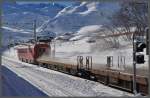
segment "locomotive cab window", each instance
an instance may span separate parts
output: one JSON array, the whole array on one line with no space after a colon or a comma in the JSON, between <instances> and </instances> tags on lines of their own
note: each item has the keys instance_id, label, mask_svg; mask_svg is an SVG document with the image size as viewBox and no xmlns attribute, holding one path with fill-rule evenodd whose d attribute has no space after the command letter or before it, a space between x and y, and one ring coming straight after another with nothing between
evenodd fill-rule
<instances>
[{"instance_id":1,"label":"locomotive cab window","mask_svg":"<svg viewBox=\"0 0 150 98\"><path fill-rule=\"evenodd\" d=\"M39 48L39 53L44 53L46 49L44 48Z\"/></svg>"}]
</instances>

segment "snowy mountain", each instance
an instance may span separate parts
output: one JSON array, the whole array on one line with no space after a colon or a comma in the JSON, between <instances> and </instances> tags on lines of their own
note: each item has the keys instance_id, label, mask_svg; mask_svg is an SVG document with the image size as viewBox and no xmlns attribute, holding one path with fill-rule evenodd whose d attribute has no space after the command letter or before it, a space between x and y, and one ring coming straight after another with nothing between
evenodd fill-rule
<instances>
[{"instance_id":1,"label":"snowy mountain","mask_svg":"<svg viewBox=\"0 0 150 98\"><path fill-rule=\"evenodd\" d=\"M104 32L102 31L109 32L102 26L107 25L111 25L113 15L120 10L121 6L120 7L120 2L78 2L66 7L64 7L59 4L9 4L2 5L4 10L3 13L3 21L6 22L17 22L21 23L22 22L24 24L18 24L14 25L10 24L4 24L5 28L3 28L4 32L6 30L10 32L19 32L17 33L12 33L13 39L18 39L24 40L25 38L24 37L32 37L33 35L33 25L32 23L34 19L37 19L38 23L37 24L37 31L41 36L41 34L45 35L50 34L50 33L55 36L56 35L51 33L52 32L56 33L57 38L73 41L83 39L87 39L88 36L88 40L85 42L95 42L96 39L97 41L97 35L103 36ZM23 37L22 37L22 33L18 33L20 32L26 32L26 34L28 34ZM25 25L24 22L29 22L32 24L29 24ZM105 40L100 41L104 43L105 43ZM4 33L4 36L8 34ZM6 41L2 41L6 43L8 42ZM66 33L70 33L69 35ZM45 11L48 10L48 12ZM19 34L18 35L18 36L15 35Z\"/></svg>"},{"instance_id":2,"label":"snowy mountain","mask_svg":"<svg viewBox=\"0 0 150 98\"><path fill-rule=\"evenodd\" d=\"M44 21L52 18L60 11L64 8L64 6L56 3L45 3L27 4L9 3L3 3L2 8L2 21L3 25L2 30L2 36L3 36L2 40L3 46L7 46L7 43L8 45L10 38L9 40L10 36L13 41L17 41L21 40L23 41L28 39L32 37L33 37L33 23L36 18L37 22L37 27L42 25Z\"/></svg>"},{"instance_id":3,"label":"snowy mountain","mask_svg":"<svg viewBox=\"0 0 150 98\"><path fill-rule=\"evenodd\" d=\"M45 29L50 29L57 33L58 34L60 34L68 32L76 32L82 28L82 27L86 26L95 25L99 25L110 24L111 18L113 14L120 9L120 7L119 2L86 2L82 2L77 4L69 6L65 8L58 13L53 20L51 19L50 19L48 24L47 22L47 26L46 28L42 27Z\"/></svg>"},{"instance_id":4,"label":"snowy mountain","mask_svg":"<svg viewBox=\"0 0 150 98\"><path fill-rule=\"evenodd\" d=\"M43 3L31 4L20 4L14 3L16 4L12 3L14 4L8 3L4 3L2 7L3 11L2 16L3 21L5 24L5 25L13 27L16 27L24 29L33 29L30 27L32 27L31 25L35 19L38 20L37 26L39 26L46 20L52 18L60 11L65 7L63 6L58 4L52 3L54 4L50 3L46 3L48 4ZM14 26L13 23L19 23ZM28 25L24 24L27 23L28 23Z\"/></svg>"}]
</instances>

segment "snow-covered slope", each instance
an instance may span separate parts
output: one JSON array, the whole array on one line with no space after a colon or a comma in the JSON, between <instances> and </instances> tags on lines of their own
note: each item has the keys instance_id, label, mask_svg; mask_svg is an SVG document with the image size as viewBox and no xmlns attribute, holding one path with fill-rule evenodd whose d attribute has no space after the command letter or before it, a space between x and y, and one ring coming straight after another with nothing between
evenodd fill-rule
<instances>
[{"instance_id":1,"label":"snow-covered slope","mask_svg":"<svg viewBox=\"0 0 150 98\"><path fill-rule=\"evenodd\" d=\"M23 40L32 35L33 31L33 20L35 19L39 20L37 22L37 31L41 31L40 34L42 34L46 31L54 32L58 34L68 33L68 32L73 34L75 33L84 31L86 29L90 29L91 32L95 31L95 29L99 28L99 25L107 24L110 22L109 17L113 15L120 7L119 8L119 3L97 2L83 2L79 3L76 3L72 5L65 7L59 4L54 3L44 4L45 3L30 4L4 3L2 7L3 7L2 20L4 26L3 29L3 44L7 46L8 41L4 40L7 38L8 40L9 33L11 33L13 39ZM70 35L72 36L67 38L76 37L76 35L74 36ZM97 27L93 29L90 28L94 26L94 27ZM109 7L113 7L113 9L111 8ZM96 31L98 32L100 29ZM17 34L16 32L17 29Z\"/></svg>"},{"instance_id":2,"label":"snow-covered slope","mask_svg":"<svg viewBox=\"0 0 150 98\"><path fill-rule=\"evenodd\" d=\"M79 2L72 5L66 7L57 14L54 18L44 22L42 26L37 29L39 31L46 30L50 30L56 33L59 37L55 39L61 39L73 41L85 39L88 37L89 42L91 41L95 42L97 39L97 43L99 40L101 44L106 44L106 39L99 39L98 36L103 36L111 34L111 31L107 30L108 29L104 27L105 25L109 26L112 25L112 17L120 10L121 6L120 2ZM71 34L68 34L69 33Z\"/></svg>"},{"instance_id":3,"label":"snow-covered slope","mask_svg":"<svg viewBox=\"0 0 150 98\"><path fill-rule=\"evenodd\" d=\"M99 25L110 24L111 22L111 18L113 14L120 9L120 3L118 2L85 2L81 2L80 4L72 5L65 8L58 13L53 20L50 20L47 24L47 28L45 29L50 29L57 33L57 34L61 34L65 32L76 32L80 29L85 26L94 25Z\"/></svg>"}]
</instances>

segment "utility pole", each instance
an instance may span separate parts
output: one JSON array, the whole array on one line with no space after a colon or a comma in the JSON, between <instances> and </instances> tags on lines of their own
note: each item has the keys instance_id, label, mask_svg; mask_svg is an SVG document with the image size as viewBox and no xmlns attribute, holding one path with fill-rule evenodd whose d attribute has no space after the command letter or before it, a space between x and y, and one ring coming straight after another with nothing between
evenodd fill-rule
<instances>
[{"instance_id":1,"label":"utility pole","mask_svg":"<svg viewBox=\"0 0 150 98\"><path fill-rule=\"evenodd\" d=\"M34 30L34 43L36 44L37 43L36 30L36 21L35 19L33 24Z\"/></svg>"},{"instance_id":2,"label":"utility pole","mask_svg":"<svg viewBox=\"0 0 150 98\"><path fill-rule=\"evenodd\" d=\"M137 93L136 87L137 89L136 84L136 48L135 35L135 31L133 34L133 92L135 96Z\"/></svg>"},{"instance_id":3,"label":"utility pole","mask_svg":"<svg viewBox=\"0 0 150 98\"><path fill-rule=\"evenodd\" d=\"M150 36L149 28L150 26L149 26L145 29L146 35L146 46L147 44L146 49L146 55L148 55L148 66L150 72L150 53L149 55L150 51L150 38L149 40ZM149 93L150 95L150 90L149 90L148 94ZM150 88L150 85L149 88L147 89L150 89ZM150 77L150 74L149 75ZM150 82L150 79L149 80Z\"/></svg>"},{"instance_id":4,"label":"utility pole","mask_svg":"<svg viewBox=\"0 0 150 98\"><path fill-rule=\"evenodd\" d=\"M3 80L2 80L2 51L1 50L2 50L2 33L0 33L0 96L2 96L2 86L3 85L2 82ZM0 18L0 26L2 26L2 19ZM2 14L2 11L0 11L0 14ZM1 32L2 32L2 29L1 29ZM0 4L1 6L2 4ZM1 3L1 2L0 2Z\"/></svg>"},{"instance_id":5,"label":"utility pole","mask_svg":"<svg viewBox=\"0 0 150 98\"><path fill-rule=\"evenodd\" d=\"M56 47L55 44L56 44L54 39L54 48L53 53L53 57L55 57L55 51Z\"/></svg>"},{"instance_id":6,"label":"utility pole","mask_svg":"<svg viewBox=\"0 0 150 98\"><path fill-rule=\"evenodd\" d=\"M12 44L13 40L12 42L12 36L11 32L10 32L8 40L9 40L9 46L8 44L9 54L10 52L10 48L12 47L13 43Z\"/></svg>"}]
</instances>

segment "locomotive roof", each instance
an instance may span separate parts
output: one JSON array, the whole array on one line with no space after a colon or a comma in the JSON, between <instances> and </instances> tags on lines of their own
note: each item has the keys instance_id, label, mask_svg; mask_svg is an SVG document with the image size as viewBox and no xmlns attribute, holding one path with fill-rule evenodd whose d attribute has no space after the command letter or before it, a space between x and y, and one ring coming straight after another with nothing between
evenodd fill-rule
<instances>
[{"instance_id":1,"label":"locomotive roof","mask_svg":"<svg viewBox=\"0 0 150 98\"><path fill-rule=\"evenodd\" d=\"M38 44L30 43L25 43L23 44L18 45L14 48L19 49L23 48L21 49L25 48L29 48L30 46L30 48L34 48L36 44L37 45L44 44L46 43L36 43Z\"/></svg>"},{"instance_id":2,"label":"locomotive roof","mask_svg":"<svg viewBox=\"0 0 150 98\"><path fill-rule=\"evenodd\" d=\"M28 47L32 48L36 45L32 44L27 44L29 45L20 45L16 46L17 49L24 48L28 48Z\"/></svg>"}]
</instances>

